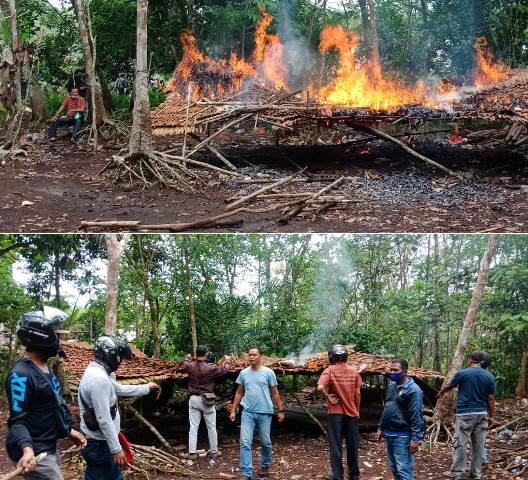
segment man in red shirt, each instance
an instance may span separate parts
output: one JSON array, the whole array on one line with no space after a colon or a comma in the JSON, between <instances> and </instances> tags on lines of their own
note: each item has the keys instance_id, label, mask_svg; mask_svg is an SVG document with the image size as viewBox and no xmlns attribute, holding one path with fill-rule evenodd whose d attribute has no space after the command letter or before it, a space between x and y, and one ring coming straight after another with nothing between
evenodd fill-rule
<instances>
[{"instance_id":1,"label":"man in red shirt","mask_svg":"<svg viewBox=\"0 0 528 480\"><path fill-rule=\"evenodd\" d=\"M345 437L347 448L347 461L350 480L359 480L358 452L359 434L358 426L360 403L360 387L363 382L357 370L347 363L348 351L343 345L333 345L328 353L330 366L324 370L318 382L318 390L324 394L327 400L328 416L327 428L332 474L326 476L324 480L344 480L344 472L342 462L342 438Z\"/></svg>"},{"instance_id":2,"label":"man in red shirt","mask_svg":"<svg viewBox=\"0 0 528 480\"><path fill-rule=\"evenodd\" d=\"M86 108L86 100L79 95L79 88L72 88L66 99L64 100L56 114L52 118L52 122L49 127L48 132L48 139L55 142L56 138L57 128L63 126L73 126L71 142L75 144L77 140L77 134L82 125L83 118L83 114ZM66 111L66 116L58 116L62 111Z\"/></svg>"}]
</instances>

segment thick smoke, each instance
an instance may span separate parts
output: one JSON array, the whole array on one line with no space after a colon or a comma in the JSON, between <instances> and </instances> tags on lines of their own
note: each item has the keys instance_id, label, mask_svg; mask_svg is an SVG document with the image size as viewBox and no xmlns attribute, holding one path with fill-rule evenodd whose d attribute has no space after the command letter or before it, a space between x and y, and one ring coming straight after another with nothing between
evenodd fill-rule
<instances>
[{"instance_id":1,"label":"thick smoke","mask_svg":"<svg viewBox=\"0 0 528 480\"><path fill-rule=\"evenodd\" d=\"M289 72L288 85L291 89L304 89L308 86L307 81L311 68L315 61L316 55L309 47L307 39L301 36L300 32L296 28L294 24L291 20L293 5L293 0L283 0L279 2L278 21L278 32L280 40L284 47L283 54L283 59Z\"/></svg>"}]
</instances>

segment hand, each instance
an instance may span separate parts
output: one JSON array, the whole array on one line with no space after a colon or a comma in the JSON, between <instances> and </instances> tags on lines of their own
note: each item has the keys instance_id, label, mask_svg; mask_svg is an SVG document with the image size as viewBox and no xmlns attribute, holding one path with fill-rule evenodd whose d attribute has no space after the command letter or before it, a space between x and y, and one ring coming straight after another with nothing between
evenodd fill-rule
<instances>
[{"instance_id":1,"label":"hand","mask_svg":"<svg viewBox=\"0 0 528 480\"><path fill-rule=\"evenodd\" d=\"M382 432L378 430L376 433L376 437L375 438L376 442L380 442L383 436L383 433Z\"/></svg>"},{"instance_id":2,"label":"hand","mask_svg":"<svg viewBox=\"0 0 528 480\"><path fill-rule=\"evenodd\" d=\"M125 455L123 451L121 451L114 454L113 455L113 459L116 465L124 466L126 462L125 461Z\"/></svg>"},{"instance_id":3,"label":"hand","mask_svg":"<svg viewBox=\"0 0 528 480\"><path fill-rule=\"evenodd\" d=\"M340 403L339 397L335 394L328 394L327 398L329 402L333 405L339 405Z\"/></svg>"},{"instance_id":4,"label":"hand","mask_svg":"<svg viewBox=\"0 0 528 480\"><path fill-rule=\"evenodd\" d=\"M23 454L17 464L17 467L22 467L22 474L26 474L30 472L36 468L37 464L33 449L30 447L25 447L23 450Z\"/></svg>"},{"instance_id":5,"label":"hand","mask_svg":"<svg viewBox=\"0 0 528 480\"><path fill-rule=\"evenodd\" d=\"M55 115L51 118L52 122L55 122L57 119L58 118L57 115Z\"/></svg>"},{"instance_id":6,"label":"hand","mask_svg":"<svg viewBox=\"0 0 528 480\"><path fill-rule=\"evenodd\" d=\"M279 423L282 423L284 421L285 417L284 411L279 411L278 414L278 419Z\"/></svg>"},{"instance_id":7,"label":"hand","mask_svg":"<svg viewBox=\"0 0 528 480\"><path fill-rule=\"evenodd\" d=\"M230 413L229 417L232 423L233 422L234 422L236 418L236 414L235 409L232 409L231 413Z\"/></svg>"},{"instance_id":8,"label":"hand","mask_svg":"<svg viewBox=\"0 0 528 480\"><path fill-rule=\"evenodd\" d=\"M232 356L230 355L225 355L224 357L224 361L227 362L231 362L232 358Z\"/></svg>"},{"instance_id":9,"label":"hand","mask_svg":"<svg viewBox=\"0 0 528 480\"><path fill-rule=\"evenodd\" d=\"M413 455L417 453L419 449L420 443L421 442L415 441L411 441L409 447L410 453Z\"/></svg>"},{"instance_id":10,"label":"hand","mask_svg":"<svg viewBox=\"0 0 528 480\"><path fill-rule=\"evenodd\" d=\"M186 361L192 361L193 358L192 357L190 354L187 354L185 358Z\"/></svg>"},{"instance_id":11,"label":"hand","mask_svg":"<svg viewBox=\"0 0 528 480\"><path fill-rule=\"evenodd\" d=\"M77 431L72 429L70 433L69 437L79 448L83 448L87 446L87 441L85 437L81 433Z\"/></svg>"}]
</instances>

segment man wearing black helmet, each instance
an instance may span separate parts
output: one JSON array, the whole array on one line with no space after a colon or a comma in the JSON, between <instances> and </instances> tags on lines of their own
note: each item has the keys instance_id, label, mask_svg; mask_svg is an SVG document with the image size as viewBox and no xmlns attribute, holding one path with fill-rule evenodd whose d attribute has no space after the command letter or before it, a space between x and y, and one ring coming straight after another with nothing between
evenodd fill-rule
<instances>
[{"instance_id":1,"label":"man wearing black helmet","mask_svg":"<svg viewBox=\"0 0 528 480\"><path fill-rule=\"evenodd\" d=\"M438 393L438 399L451 389L458 387L458 395L456 409L455 434L453 446L453 462L450 473L452 479L459 480L463 478L467 467L466 450L469 441L472 449L470 473L473 480L480 480L482 472L482 459L485 447L488 428L493 422L495 407L496 384L494 376L486 370L490 362L490 358L487 352L474 352L469 355L469 368L459 370L445 387Z\"/></svg>"},{"instance_id":2,"label":"man wearing black helmet","mask_svg":"<svg viewBox=\"0 0 528 480\"><path fill-rule=\"evenodd\" d=\"M330 366L324 370L318 382L318 390L324 394L327 400L328 418L328 437L332 474L326 476L324 480L344 480L344 474L342 460L342 438L345 437L347 448L347 462L350 480L359 479L358 453L359 433L358 426L360 403L360 387L363 382L357 370L347 363L348 351L343 345L335 345L330 348L328 355Z\"/></svg>"},{"instance_id":3,"label":"man wearing black helmet","mask_svg":"<svg viewBox=\"0 0 528 480\"><path fill-rule=\"evenodd\" d=\"M159 390L159 386L152 382L141 385L122 385L116 382L110 375L118 369L122 359L131 359L132 355L130 347L124 339L113 336L103 336L96 341L94 348L95 361L90 363L84 373L80 383L78 397L81 416L81 429L88 439L87 446L81 451L87 465L85 480L122 480L123 476L119 467L125 465L125 456L118 438L120 430L120 417L117 405L117 397L145 396L152 390Z\"/></svg>"},{"instance_id":4,"label":"man wearing black helmet","mask_svg":"<svg viewBox=\"0 0 528 480\"><path fill-rule=\"evenodd\" d=\"M57 449L57 440L68 436L78 445L82 447L86 444L85 438L78 432L71 429L71 412L61 396L59 383L47 363L49 359L57 355L64 356L55 329L64 322L67 315L54 307L43 307L42 310L28 312L22 315L18 325L17 336L26 349L24 357L16 362L7 377L6 388L10 411L6 441L6 446L9 457L21 467L25 479L36 480L63 480L59 465L60 459ZM47 456L37 464L34 456L46 452Z\"/></svg>"}]
</instances>

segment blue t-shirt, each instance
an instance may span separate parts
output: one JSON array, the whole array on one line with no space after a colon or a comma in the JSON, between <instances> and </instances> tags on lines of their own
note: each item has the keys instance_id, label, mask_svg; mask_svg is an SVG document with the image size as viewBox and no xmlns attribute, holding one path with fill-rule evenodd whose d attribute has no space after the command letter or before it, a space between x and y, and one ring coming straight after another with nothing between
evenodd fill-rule
<instances>
[{"instance_id":1,"label":"blue t-shirt","mask_svg":"<svg viewBox=\"0 0 528 480\"><path fill-rule=\"evenodd\" d=\"M458 397L456 409L456 414L463 414L484 412L488 412L488 395L496 395L496 386L495 377L485 369L476 367L470 367L458 371L454 376L450 383L453 386L458 386Z\"/></svg>"},{"instance_id":2,"label":"blue t-shirt","mask_svg":"<svg viewBox=\"0 0 528 480\"><path fill-rule=\"evenodd\" d=\"M236 383L244 386L244 395L241 404L243 408L249 412L265 414L273 414L273 405L271 397L270 388L277 385L275 373L269 368L263 366L258 370L254 370L250 367L243 369L237 378Z\"/></svg>"}]
</instances>

